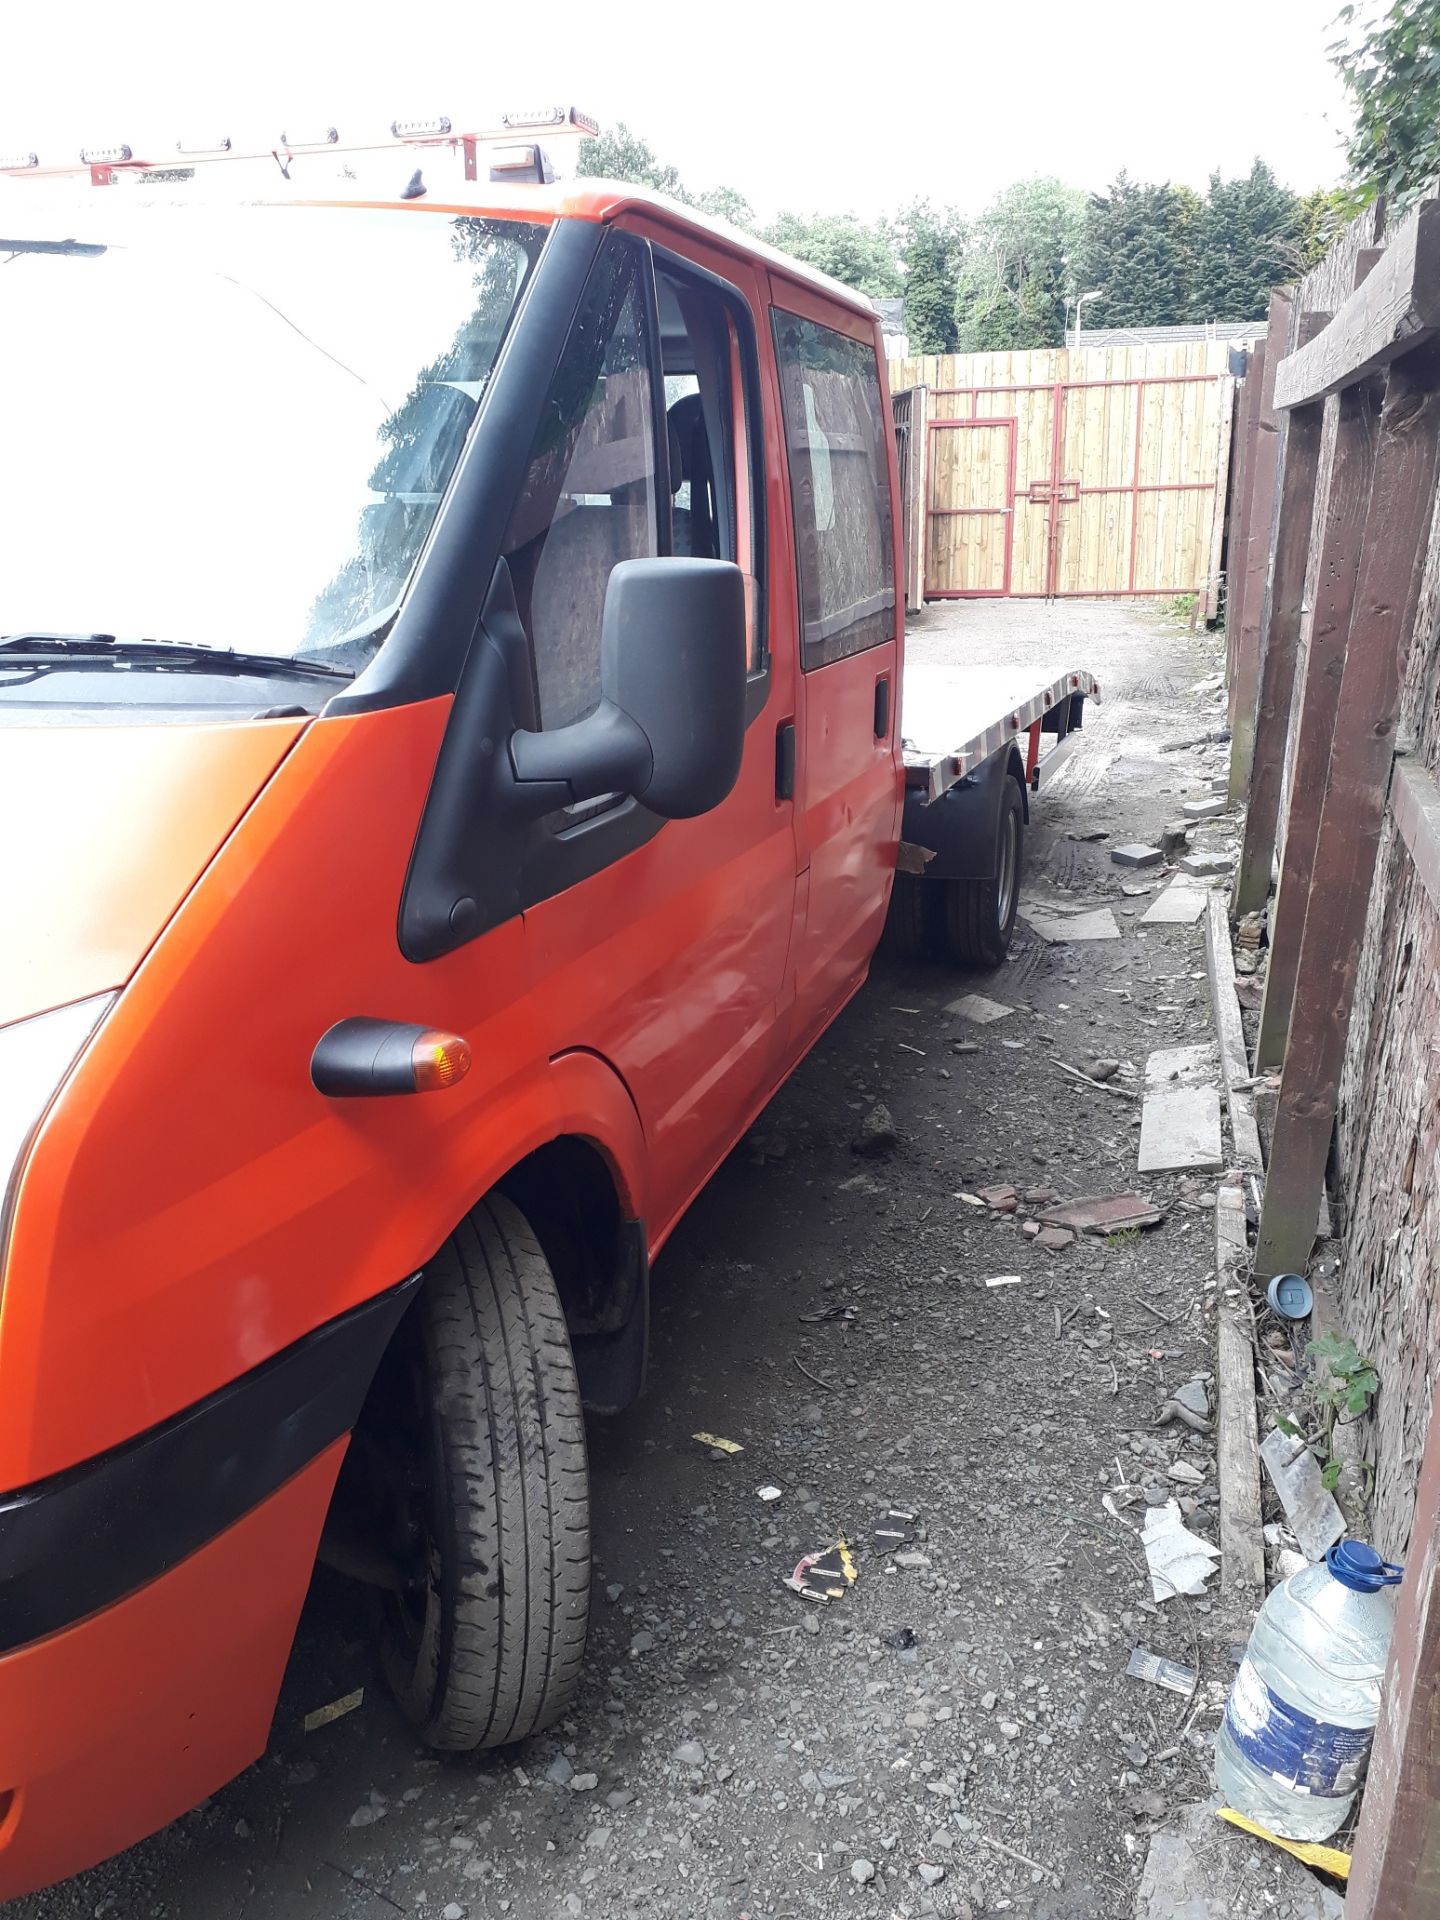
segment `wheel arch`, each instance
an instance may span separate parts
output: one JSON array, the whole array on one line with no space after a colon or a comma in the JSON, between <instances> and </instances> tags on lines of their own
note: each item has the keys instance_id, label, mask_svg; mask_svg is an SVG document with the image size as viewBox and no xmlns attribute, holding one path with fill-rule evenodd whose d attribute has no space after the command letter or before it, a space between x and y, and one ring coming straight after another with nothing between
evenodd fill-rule
<instances>
[{"instance_id":1,"label":"wheel arch","mask_svg":"<svg viewBox=\"0 0 1440 1920\"><path fill-rule=\"evenodd\" d=\"M928 849L936 856L925 867L925 880L994 878L997 828L1006 779L1014 779L1020 791L1023 822L1029 823L1029 796L1020 749L1013 744L991 756L968 778L928 804L914 789L906 797L902 839Z\"/></svg>"}]
</instances>

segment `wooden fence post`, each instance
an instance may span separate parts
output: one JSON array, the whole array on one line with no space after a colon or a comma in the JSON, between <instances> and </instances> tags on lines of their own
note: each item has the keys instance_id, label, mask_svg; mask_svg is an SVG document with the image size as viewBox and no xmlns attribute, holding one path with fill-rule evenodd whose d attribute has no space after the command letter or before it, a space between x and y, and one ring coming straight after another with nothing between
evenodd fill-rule
<instances>
[{"instance_id":1,"label":"wooden fence post","mask_svg":"<svg viewBox=\"0 0 1440 1920\"><path fill-rule=\"evenodd\" d=\"M1391 1920L1391 1916L1425 1916L1440 1913L1440 1692L1435 1680L1440 1673L1440 1411L1433 1402L1404 1579L1399 1591L1395 1631L1381 1698L1381 1711L1362 1809L1345 1906L1346 1920Z\"/></svg>"},{"instance_id":2,"label":"wooden fence post","mask_svg":"<svg viewBox=\"0 0 1440 1920\"><path fill-rule=\"evenodd\" d=\"M1275 377L1286 346L1291 304L1290 289L1278 289L1272 293L1254 454L1244 554L1245 578L1242 605L1242 623L1237 634L1229 789L1230 804L1238 804L1246 797L1252 764L1260 661L1260 639L1265 583L1269 567L1272 521L1276 505L1276 479L1279 445L1278 419L1274 405Z\"/></svg>"},{"instance_id":3,"label":"wooden fence post","mask_svg":"<svg viewBox=\"0 0 1440 1920\"><path fill-rule=\"evenodd\" d=\"M1234 433L1235 473L1226 544L1226 593L1225 608L1227 719L1233 727L1236 690L1235 669L1243 604L1245 539L1254 462L1254 439L1258 423L1258 395L1263 378L1264 342L1257 343L1250 352L1247 370L1238 393Z\"/></svg>"},{"instance_id":4,"label":"wooden fence post","mask_svg":"<svg viewBox=\"0 0 1440 1920\"><path fill-rule=\"evenodd\" d=\"M1356 593L1315 848L1311 894L1300 950L1282 1082L1255 1257L1259 1277L1303 1268L1313 1244L1393 754L1397 711L1431 519L1440 433L1440 366L1432 348L1411 354L1390 369L1381 419Z\"/></svg>"},{"instance_id":5,"label":"wooden fence post","mask_svg":"<svg viewBox=\"0 0 1440 1920\"><path fill-rule=\"evenodd\" d=\"M1295 664L1313 522L1324 405L1318 402L1289 413L1281 449L1274 545L1260 633L1260 669L1246 819L1231 908L1235 917L1263 908L1269 894L1290 723ZM1306 344L1326 323L1329 316L1313 313L1300 317L1299 343Z\"/></svg>"},{"instance_id":6,"label":"wooden fence post","mask_svg":"<svg viewBox=\"0 0 1440 1920\"><path fill-rule=\"evenodd\" d=\"M1367 380L1341 394L1334 452L1323 509L1316 509L1322 531L1313 609L1302 676L1280 884L1270 918L1270 955L1254 1063L1257 1073L1283 1064L1313 868L1316 838L1327 775L1370 492L1380 400L1379 384Z\"/></svg>"}]
</instances>

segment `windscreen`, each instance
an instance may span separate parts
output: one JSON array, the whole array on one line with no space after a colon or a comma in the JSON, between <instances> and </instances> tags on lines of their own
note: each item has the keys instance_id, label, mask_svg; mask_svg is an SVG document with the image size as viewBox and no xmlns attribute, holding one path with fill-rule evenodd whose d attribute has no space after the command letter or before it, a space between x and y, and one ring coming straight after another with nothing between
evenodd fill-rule
<instances>
[{"instance_id":1,"label":"windscreen","mask_svg":"<svg viewBox=\"0 0 1440 1920\"><path fill-rule=\"evenodd\" d=\"M0 635L94 633L362 665L393 617L459 457L545 230L532 224L419 210L80 207L54 213L0 207Z\"/></svg>"}]
</instances>

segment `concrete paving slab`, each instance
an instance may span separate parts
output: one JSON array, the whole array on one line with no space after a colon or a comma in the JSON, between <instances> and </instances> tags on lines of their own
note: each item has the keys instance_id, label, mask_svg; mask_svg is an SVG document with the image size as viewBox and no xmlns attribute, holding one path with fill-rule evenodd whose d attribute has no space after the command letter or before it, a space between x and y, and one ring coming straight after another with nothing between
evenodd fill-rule
<instances>
[{"instance_id":1,"label":"concrete paving slab","mask_svg":"<svg viewBox=\"0 0 1440 1920\"><path fill-rule=\"evenodd\" d=\"M1203 1087L1180 1087L1175 1090L1148 1094L1143 1104L1138 1165L1140 1173L1197 1170L1219 1170L1223 1165L1219 1092L1215 1086Z\"/></svg>"},{"instance_id":2,"label":"concrete paving slab","mask_svg":"<svg viewBox=\"0 0 1440 1920\"><path fill-rule=\"evenodd\" d=\"M1206 897L1201 890L1172 883L1153 903L1141 918L1141 924L1156 925L1171 924L1194 925L1204 912Z\"/></svg>"}]
</instances>

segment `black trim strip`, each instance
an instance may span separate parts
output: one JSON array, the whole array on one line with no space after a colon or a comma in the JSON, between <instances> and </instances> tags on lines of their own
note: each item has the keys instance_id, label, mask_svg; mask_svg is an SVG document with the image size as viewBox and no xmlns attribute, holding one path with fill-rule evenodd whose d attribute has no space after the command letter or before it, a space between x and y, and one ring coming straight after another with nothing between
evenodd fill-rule
<instances>
[{"instance_id":1,"label":"black trim strip","mask_svg":"<svg viewBox=\"0 0 1440 1920\"><path fill-rule=\"evenodd\" d=\"M268 1361L179 1415L107 1454L0 1499L0 1654L54 1633L115 1602L169 1570L249 1512L354 1425L386 1345L419 1284L419 1274L319 1328Z\"/></svg>"}]
</instances>

